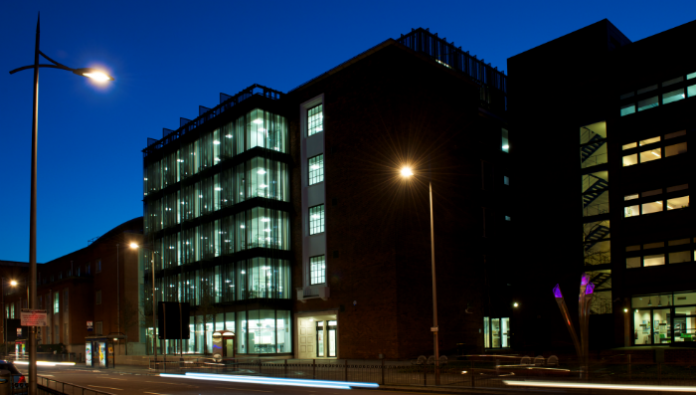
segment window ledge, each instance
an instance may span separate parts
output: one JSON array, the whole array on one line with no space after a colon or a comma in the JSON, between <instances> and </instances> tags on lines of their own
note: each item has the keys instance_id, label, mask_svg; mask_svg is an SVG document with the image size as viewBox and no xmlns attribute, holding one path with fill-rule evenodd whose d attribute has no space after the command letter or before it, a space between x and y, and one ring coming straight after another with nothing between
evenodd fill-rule
<instances>
[{"instance_id":1,"label":"window ledge","mask_svg":"<svg viewBox=\"0 0 696 395\"><path fill-rule=\"evenodd\" d=\"M299 287L296 288L297 294L297 299L303 303L306 303L306 300L313 299L321 299L325 301L329 299L330 293L330 287L323 284L316 285L308 286L303 288Z\"/></svg>"}]
</instances>

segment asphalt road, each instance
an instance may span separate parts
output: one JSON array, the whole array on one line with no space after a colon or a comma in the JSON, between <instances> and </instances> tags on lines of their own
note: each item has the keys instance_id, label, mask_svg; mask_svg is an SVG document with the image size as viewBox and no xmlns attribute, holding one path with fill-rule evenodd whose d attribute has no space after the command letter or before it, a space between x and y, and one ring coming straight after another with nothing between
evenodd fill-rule
<instances>
[{"instance_id":1,"label":"asphalt road","mask_svg":"<svg viewBox=\"0 0 696 395\"><path fill-rule=\"evenodd\" d=\"M206 394L217 395L228 394L251 395L270 395L277 394L300 395L322 394L331 395L347 395L347 390L351 395L412 394L416 392L405 391L380 391L361 389L353 389L349 390L257 384L234 383L210 380L203 381L194 379L176 378L121 373L105 370L95 370L73 367L39 367L39 375L52 379L114 394L181 395L199 395ZM423 392L417 392L419 394L426 394Z\"/></svg>"}]
</instances>

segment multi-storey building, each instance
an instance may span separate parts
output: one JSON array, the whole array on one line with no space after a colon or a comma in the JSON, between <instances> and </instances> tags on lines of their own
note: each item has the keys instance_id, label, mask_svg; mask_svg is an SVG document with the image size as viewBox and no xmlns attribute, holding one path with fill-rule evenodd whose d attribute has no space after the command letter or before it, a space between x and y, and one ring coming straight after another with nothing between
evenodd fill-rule
<instances>
[{"instance_id":1,"label":"multi-storey building","mask_svg":"<svg viewBox=\"0 0 696 395\"><path fill-rule=\"evenodd\" d=\"M689 185L694 185L694 158L687 153L688 142L694 138L694 122L691 115L696 108L696 62L688 53L689 38L696 32L696 23L692 22L633 43L606 19L509 59L511 118L514 128L523 138L513 139L516 176L521 182L515 213L527 227L518 245L540 249L520 273L535 284L529 291L524 305L536 307L536 311L523 319L524 337L529 344L543 348L555 342L570 343L551 295L552 286L559 281L567 294L574 294L582 271L589 273L596 286L592 304L591 347L674 344L692 341L696 333L696 294L690 280L695 274L693 213L689 206ZM541 333L533 329L541 316L547 330Z\"/></svg>"},{"instance_id":2,"label":"multi-storey building","mask_svg":"<svg viewBox=\"0 0 696 395\"><path fill-rule=\"evenodd\" d=\"M196 120L183 119L177 131L165 130L161 140L149 140L144 153L144 185L145 237L154 248L156 300L190 302L194 307L190 323L192 337L184 342L183 351L193 353L211 352L213 330L226 329L236 332L238 355L284 354L304 358L404 357L432 353L432 304L428 183L433 185L440 347L450 353L459 342L462 349L509 348L513 313L510 282L503 269L508 257L503 241L513 223L507 204L509 197L508 131L505 120L506 78L503 73L424 29L418 29L395 40L388 40L285 94L255 84L234 96L222 95L219 105L211 109L202 107ZM411 165L416 176L409 180L399 178L399 169ZM165 350L181 351L173 340Z\"/></svg>"},{"instance_id":3,"label":"multi-storey building","mask_svg":"<svg viewBox=\"0 0 696 395\"><path fill-rule=\"evenodd\" d=\"M87 247L37 266L37 308L46 310L48 318L47 326L40 328L38 344L62 344L66 346L66 351L84 358L86 336L102 335L119 339L115 352L120 355L128 353L144 353L144 327L142 323L141 301L143 276L142 262L138 261L139 254L130 247L131 243L142 244L142 216L119 225L95 240ZM29 272L25 270L13 278L19 284L15 287L4 287L5 316L19 320L21 308L27 308L26 287L26 276Z\"/></svg>"}]
</instances>

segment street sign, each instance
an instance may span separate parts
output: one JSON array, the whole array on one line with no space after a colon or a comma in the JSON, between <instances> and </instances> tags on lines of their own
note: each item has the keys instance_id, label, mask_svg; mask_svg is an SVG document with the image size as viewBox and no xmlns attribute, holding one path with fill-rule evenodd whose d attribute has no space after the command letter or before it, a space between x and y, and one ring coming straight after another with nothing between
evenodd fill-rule
<instances>
[{"instance_id":1,"label":"street sign","mask_svg":"<svg viewBox=\"0 0 696 395\"><path fill-rule=\"evenodd\" d=\"M47 314L46 310L36 310L22 309L21 314L21 325L23 326L36 327L47 326Z\"/></svg>"}]
</instances>

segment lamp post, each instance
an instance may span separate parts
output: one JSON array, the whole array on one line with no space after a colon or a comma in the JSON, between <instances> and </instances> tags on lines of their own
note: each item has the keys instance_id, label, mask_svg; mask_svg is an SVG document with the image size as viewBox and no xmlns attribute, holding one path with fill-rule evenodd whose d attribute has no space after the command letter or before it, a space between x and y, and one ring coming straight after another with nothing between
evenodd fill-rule
<instances>
[{"instance_id":1,"label":"lamp post","mask_svg":"<svg viewBox=\"0 0 696 395\"><path fill-rule=\"evenodd\" d=\"M4 289L5 279L2 275L0 283L0 291L2 294L2 299L1 304L2 302L3 316L3 334L4 338L3 341L5 345L5 355L7 355L7 335L6 331L7 329L6 324L7 318L7 311L4 302ZM16 287L18 283L14 280L10 280L10 286Z\"/></svg>"},{"instance_id":2,"label":"lamp post","mask_svg":"<svg viewBox=\"0 0 696 395\"><path fill-rule=\"evenodd\" d=\"M437 304L436 272L435 257L435 244L434 229L433 206L432 184L429 180L429 201L430 223L431 249L431 261L432 283L433 318L433 326L430 330L433 332L435 367L435 373L436 385L440 385L439 356L439 350L438 333L439 329L438 325ZM401 177L408 178L414 175L414 174L410 167L403 167L401 170Z\"/></svg>"},{"instance_id":3,"label":"lamp post","mask_svg":"<svg viewBox=\"0 0 696 395\"><path fill-rule=\"evenodd\" d=\"M30 310L36 310L37 289L36 242L36 196L37 174L38 112L39 68L51 68L65 70L101 82L113 80L114 79L102 71L91 68L84 68L76 69L70 68L53 60L40 51L39 47L40 37L40 15L37 20L34 61L33 65L24 66L10 71L10 74L29 69L34 69L33 100L31 179L30 216L30 237L29 268L29 298L28 305ZM36 347L36 330L33 326L29 331L29 394L33 395L37 394ZM40 64L40 55L52 64Z\"/></svg>"},{"instance_id":4,"label":"lamp post","mask_svg":"<svg viewBox=\"0 0 696 395\"><path fill-rule=\"evenodd\" d=\"M153 351L155 363L155 369L157 365L156 333L156 310L155 287L155 276L154 253L154 249L150 249L151 253L151 261L152 283L152 310L153 318L152 316L153 332ZM141 248L138 244L134 242L130 243L130 248L135 249ZM143 247L144 250L148 248Z\"/></svg>"}]
</instances>

